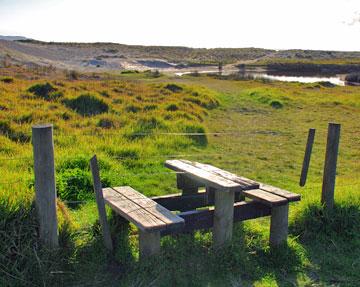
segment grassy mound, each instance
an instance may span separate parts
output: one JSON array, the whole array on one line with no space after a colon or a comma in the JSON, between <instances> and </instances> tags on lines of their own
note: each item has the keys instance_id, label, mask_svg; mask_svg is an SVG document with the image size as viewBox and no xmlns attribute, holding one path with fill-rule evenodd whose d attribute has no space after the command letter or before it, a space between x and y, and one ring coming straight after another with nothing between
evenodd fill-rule
<instances>
[{"instance_id":1,"label":"grassy mound","mask_svg":"<svg viewBox=\"0 0 360 287\"><path fill-rule=\"evenodd\" d=\"M67 100L64 101L65 105L78 113L83 116L91 116L99 114L108 112L109 108L108 104L107 104L101 99L100 99L93 95L89 94L85 94L76 98Z\"/></svg>"}]
</instances>

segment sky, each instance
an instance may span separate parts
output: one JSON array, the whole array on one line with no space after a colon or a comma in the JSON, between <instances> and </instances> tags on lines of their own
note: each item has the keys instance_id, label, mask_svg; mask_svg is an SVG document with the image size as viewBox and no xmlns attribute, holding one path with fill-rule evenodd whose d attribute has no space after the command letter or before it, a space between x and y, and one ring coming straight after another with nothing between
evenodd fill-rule
<instances>
[{"instance_id":1,"label":"sky","mask_svg":"<svg viewBox=\"0 0 360 287\"><path fill-rule=\"evenodd\" d=\"M43 41L82 42L113 42L127 44L181 46L210 48L221 47L255 47L275 49L300 49L360 51L360 0L176 0L44 0L0 0L0 35L19 35Z\"/></svg>"}]
</instances>

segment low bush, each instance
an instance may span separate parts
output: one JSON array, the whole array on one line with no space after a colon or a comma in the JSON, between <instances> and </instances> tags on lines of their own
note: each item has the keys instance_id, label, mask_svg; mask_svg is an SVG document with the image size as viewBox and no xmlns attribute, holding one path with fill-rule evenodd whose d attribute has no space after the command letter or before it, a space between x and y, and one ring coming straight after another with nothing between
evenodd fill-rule
<instances>
[{"instance_id":1,"label":"low bush","mask_svg":"<svg viewBox=\"0 0 360 287\"><path fill-rule=\"evenodd\" d=\"M188 137L196 144L200 146L206 146L208 142L205 129L202 126L194 124L188 124L184 126L183 129L185 133L188 133L187 137Z\"/></svg>"},{"instance_id":2,"label":"low bush","mask_svg":"<svg viewBox=\"0 0 360 287\"><path fill-rule=\"evenodd\" d=\"M270 102L270 106L275 109L279 109L283 108L283 104L279 101L275 100Z\"/></svg>"},{"instance_id":3,"label":"low bush","mask_svg":"<svg viewBox=\"0 0 360 287\"><path fill-rule=\"evenodd\" d=\"M167 106L166 109L168 111L177 111L179 109L177 105L175 104L171 104Z\"/></svg>"},{"instance_id":4,"label":"low bush","mask_svg":"<svg viewBox=\"0 0 360 287\"><path fill-rule=\"evenodd\" d=\"M115 126L114 122L110 119L106 118L103 118L98 121L97 126L102 128L109 129L115 127Z\"/></svg>"},{"instance_id":5,"label":"low bush","mask_svg":"<svg viewBox=\"0 0 360 287\"><path fill-rule=\"evenodd\" d=\"M63 95L63 93L59 91L49 83L44 83L46 84L36 84L27 89L31 93L32 93L38 97L48 101L55 100L62 97Z\"/></svg>"},{"instance_id":6,"label":"low bush","mask_svg":"<svg viewBox=\"0 0 360 287\"><path fill-rule=\"evenodd\" d=\"M72 109L83 116L90 116L108 112L109 108L108 104L107 104L101 99L100 99L93 95L89 94L84 94L76 98L65 100L64 103L66 106Z\"/></svg>"},{"instance_id":7,"label":"low bush","mask_svg":"<svg viewBox=\"0 0 360 287\"><path fill-rule=\"evenodd\" d=\"M175 84L167 84L165 87L165 89L169 90L174 93L177 93L182 91L184 89L180 86Z\"/></svg>"}]
</instances>

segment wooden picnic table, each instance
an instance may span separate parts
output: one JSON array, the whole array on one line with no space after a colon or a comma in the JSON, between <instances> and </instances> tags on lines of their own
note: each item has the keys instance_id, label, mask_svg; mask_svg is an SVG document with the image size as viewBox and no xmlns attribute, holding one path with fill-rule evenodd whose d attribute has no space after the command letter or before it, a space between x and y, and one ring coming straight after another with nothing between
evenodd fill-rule
<instances>
[{"instance_id":1,"label":"wooden picnic table","mask_svg":"<svg viewBox=\"0 0 360 287\"><path fill-rule=\"evenodd\" d=\"M196 194L200 186L205 186L208 197L208 204L214 203L215 210L214 211L213 238L215 246L220 246L231 239L234 219L234 212L235 194L237 193L240 199L250 198L271 208L270 245L277 245L287 238L288 230L288 202L300 200L300 196L296 194L254 181L245 177L239 176L210 165L201 163L175 159L166 161L165 166L178 172L177 176L178 188L183 190L183 195Z\"/></svg>"}]
</instances>

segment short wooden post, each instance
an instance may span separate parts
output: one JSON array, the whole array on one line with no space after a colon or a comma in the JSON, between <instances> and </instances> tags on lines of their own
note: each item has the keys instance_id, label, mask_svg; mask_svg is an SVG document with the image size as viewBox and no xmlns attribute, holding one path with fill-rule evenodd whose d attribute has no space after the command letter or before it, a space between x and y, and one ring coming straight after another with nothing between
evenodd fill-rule
<instances>
[{"instance_id":1,"label":"short wooden post","mask_svg":"<svg viewBox=\"0 0 360 287\"><path fill-rule=\"evenodd\" d=\"M219 248L229 241L230 241L232 237L233 228L234 206L234 202L235 194L233 191L215 190L215 204L214 217L213 236L213 240L215 248Z\"/></svg>"},{"instance_id":2,"label":"short wooden post","mask_svg":"<svg viewBox=\"0 0 360 287\"><path fill-rule=\"evenodd\" d=\"M302 186L304 186L306 182L309 166L311 155L313 144L314 143L315 131L317 130L313 129L309 129L307 143L305 151L303 163L302 168L299 185Z\"/></svg>"},{"instance_id":3,"label":"short wooden post","mask_svg":"<svg viewBox=\"0 0 360 287\"><path fill-rule=\"evenodd\" d=\"M111 237L111 234L106 215L105 203L104 201L101 182L100 177L98 164L96 155L95 155L91 158L90 163L90 165L92 173L93 181L93 186L96 197L97 206L99 215L99 219L102 230L103 238L105 247L110 251L114 250L113 249L113 245Z\"/></svg>"},{"instance_id":4,"label":"short wooden post","mask_svg":"<svg viewBox=\"0 0 360 287\"><path fill-rule=\"evenodd\" d=\"M160 241L161 235L160 237L160 232L146 232L139 230L139 242L140 258L145 258L156 254L160 252Z\"/></svg>"},{"instance_id":5,"label":"short wooden post","mask_svg":"<svg viewBox=\"0 0 360 287\"><path fill-rule=\"evenodd\" d=\"M269 238L270 246L275 247L287 240L288 232L288 214L289 206L290 205L286 204L280 206L272 207L271 214L270 235L270 240Z\"/></svg>"},{"instance_id":6,"label":"short wooden post","mask_svg":"<svg viewBox=\"0 0 360 287\"><path fill-rule=\"evenodd\" d=\"M39 225L40 240L49 248L57 248L59 244L58 239L58 233L56 203L56 189L55 178L54 155L53 132L53 126L50 124L45 124L43 125L37 125L32 127L32 137L34 160L35 188L35 199Z\"/></svg>"},{"instance_id":7,"label":"short wooden post","mask_svg":"<svg viewBox=\"0 0 360 287\"><path fill-rule=\"evenodd\" d=\"M334 196L335 186L336 172L338 152L339 147L340 131L341 125L334 123L329 123L328 127L328 131L326 152L323 177L322 194L321 201L325 208L329 210L333 209L334 203Z\"/></svg>"}]
</instances>

